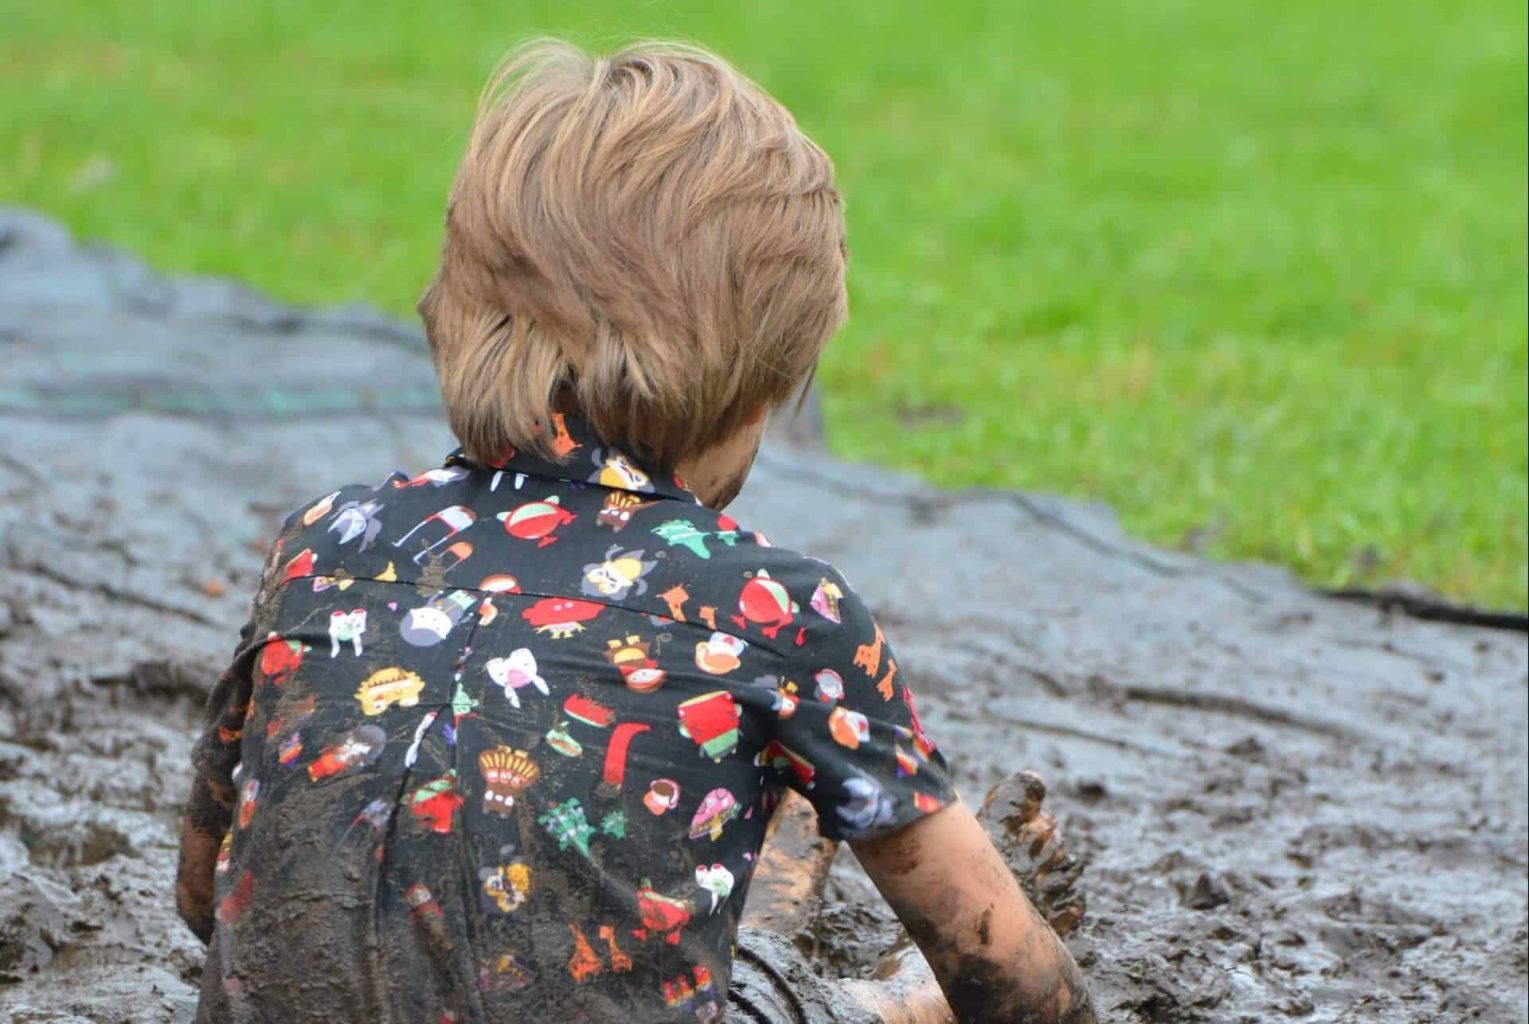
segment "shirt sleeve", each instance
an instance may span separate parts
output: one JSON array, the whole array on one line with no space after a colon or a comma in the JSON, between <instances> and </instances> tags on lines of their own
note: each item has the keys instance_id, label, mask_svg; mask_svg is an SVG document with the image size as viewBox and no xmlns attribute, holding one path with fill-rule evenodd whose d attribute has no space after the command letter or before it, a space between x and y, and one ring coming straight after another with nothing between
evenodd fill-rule
<instances>
[{"instance_id":1,"label":"shirt sleeve","mask_svg":"<svg viewBox=\"0 0 1529 1024\"><path fill-rule=\"evenodd\" d=\"M762 757L786 783L809 799L817 811L820 833L828 839L856 841L895 831L953 800L956 794L944 756L923 731L914 700L892 648L873 616L837 570L825 565L809 606L803 609L802 642L788 659L785 684L796 684L795 707L786 701Z\"/></svg>"}]
</instances>

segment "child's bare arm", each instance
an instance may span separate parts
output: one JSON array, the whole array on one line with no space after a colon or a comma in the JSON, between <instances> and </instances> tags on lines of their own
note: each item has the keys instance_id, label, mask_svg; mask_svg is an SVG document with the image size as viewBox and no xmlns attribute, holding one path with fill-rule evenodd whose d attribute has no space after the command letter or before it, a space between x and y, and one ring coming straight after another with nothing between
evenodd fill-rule
<instances>
[{"instance_id":1,"label":"child's bare arm","mask_svg":"<svg viewBox=\"0 0 1529 1024\"><path fill-rule=\"evenodd\" d=\"M891 834L850 844L855 854L929 962L958 1021L1001 1024L1092 1024L1096 1019L1084 978L1065 947L1032 907L969 807L958 801Z\"/></svg>"},{"instance_id":2,"label":"child's bare arm","mask_svg":"<svg viewBox=\"0 0 1529 1024\"><path fill-rule=\"evenodd\" d=\"M205 942L210 940L213 929L215 867L220 846L231 825L236 798L232 772L238 761L244 721L251 697L250 667L247 656L250 627L246 627L238 654L212 690L207 707L207 723L193 753L195 774L183 818L175 893L178 912L189 928Z\"/></svg>"},{"instance_id":3,"label":"child's bare arm","mask_svg":"<svg viewBox=\"0 0 1529 1024\"><path fill-rule=\"evenodd\" d=\"M210 941L214 924L213 915L215 864L224 833L204 830L198 826L189 812L182 822L175 893L177 909L183 921L204 943ZM192 800L207 799L208 794L194 794ZM205 788L205 781L199 777L195 786Z\"/></svg>"}]
</instances>

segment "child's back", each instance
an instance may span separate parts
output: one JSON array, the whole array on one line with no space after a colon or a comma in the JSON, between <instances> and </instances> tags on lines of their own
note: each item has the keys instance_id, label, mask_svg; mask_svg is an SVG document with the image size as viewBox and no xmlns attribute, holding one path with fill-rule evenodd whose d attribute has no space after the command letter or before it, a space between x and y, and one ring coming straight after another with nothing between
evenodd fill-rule
<instances>
[{"instance_id":1,"label":"child's back","mask_svg":"<svg viewBox=\"0 0 1529 1024\"><path fill-rule=\"evenodd\" d=\"M1087 1019L1074 969L951 787L943 759L922 732L890 646L845 581L828 565L770 546L720 513L746 478L768 414L805 383L845 309L843 219L829 161L781 107L715 57L686 48L639 47L604 61L549 44L527 50L486 98L449 202L441 267L420 304L451 424L464 449L438 470L340 490L291 516L271 555L243 643L213 694L183 835L178 895L184 917L210 942L201 1020L716 1021L724 1009L739 915L775 803L788 785L811 800L824 836L850 840L966 1018Z\"/></svg>"},{"instance_id":2,"label":"child's back","mask_svg":"<svg viewBox=\"0 0 1529 1024\"><path fill-rule=\"evenodd\" d=\"M644 1020L720 1014L743 897L781 787L794 784L812 798L828 835L854 839L899 826L951 798L943 761L924 738L883 641L843 579L828 566L774 547L598 442L578 423L568 420L567 465L521 454L492 469L457 458L428 475L342 490L293 515L273 554L235 674L249 676L251 697L240 741L214 727L199 749L204 766L239 764L235 825L221 874L218 930L207 968L203 1015L212 1019L366 1019L515 1019L513 1008L538 1007L538 1019Z\"/></svg>"}]
</instances>

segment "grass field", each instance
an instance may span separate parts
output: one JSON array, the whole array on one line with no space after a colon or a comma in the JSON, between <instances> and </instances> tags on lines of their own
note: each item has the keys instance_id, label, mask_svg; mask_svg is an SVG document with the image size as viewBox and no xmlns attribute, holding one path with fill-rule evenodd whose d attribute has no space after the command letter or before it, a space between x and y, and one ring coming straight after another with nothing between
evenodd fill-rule
<instances>
[{"instance_id":1,"label":"grass field","mask_svg":"<svg viewBox=\"0 0 1529 1024\"><path fill-rule=\"evenodd\" d=\"M851 217L853 319L822 368L832 446L840 454L915 469L940 483L1017 486L1106 499L1137 534L1227 557L1266 557L1324 585L1414 578L1456 597L1523 608L1529 600L1526 554L1526 22L1524 6L1493 0L1229 4L1203 0L1126 3L586 3L172 2L134 5L66 1L0 7L0 200L42 206L87 236L131 247L164 269L234 274L286 298L323 303L360 297L405 314L432 266L443 197L481 81L509 42L545 31L600 44L636 35L685 36L719 49L777 94L836 158Z\"/></svg>"}]
</instances>

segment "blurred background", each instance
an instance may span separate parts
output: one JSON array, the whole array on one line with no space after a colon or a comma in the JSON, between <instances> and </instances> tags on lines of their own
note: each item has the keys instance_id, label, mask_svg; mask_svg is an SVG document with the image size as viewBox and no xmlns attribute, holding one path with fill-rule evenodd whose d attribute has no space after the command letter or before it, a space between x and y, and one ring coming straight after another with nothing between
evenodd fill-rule
<instances>
[{"instance_id":1,"label":"blurred background","mask_svg":"<svg viewBox=\"0 0 1529 1024\"><path fill-rule=\"evenodd\" d=\"M685 37L721 52L783 101L836 160L850 218L852 322L830 347L821 374L829 445L836 454L916 472L940 484L1021 487L1107 501L1139 536L1217 557L1271 559L1327 587L1414 580L1456 599L1521 609L1529 603L1526 476L1526 8L1506 2L992 2L833 4L755 0L751 3L180 2L20 4L0 1L0 201L40 207L86 237L131 249L166 271L232 275L285 299L315 304L365 300L405 318L434 265L444 198L483 81L506 48L528 35L549 33L608 48L634 36Z\"/></svg>"}]
</instances>

